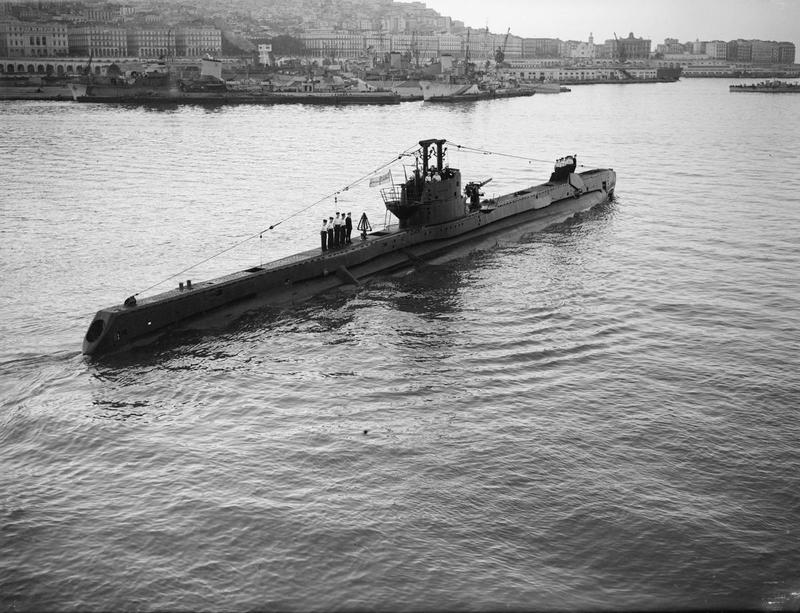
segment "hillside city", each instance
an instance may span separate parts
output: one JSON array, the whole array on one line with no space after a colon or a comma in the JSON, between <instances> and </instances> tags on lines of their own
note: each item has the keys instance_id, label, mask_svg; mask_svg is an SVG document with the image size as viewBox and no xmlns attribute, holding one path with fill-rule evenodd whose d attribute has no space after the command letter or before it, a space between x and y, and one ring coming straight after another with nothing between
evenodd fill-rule
<instances>
[{"instance_id":1,"label":"hillside city","mask_svg":"<svg viewBox=\"0 0 800 613\"><path fill-rule=\"evenodd\" d=\"M160 0L131 0L123 3L59 0L32 2L9 0L0 3L0 75L33 74L66 75L84 70L90 61L96 74L104 74L109 66L167 58L176 62L192 62L204 57L222 58L228 71L296 68L312 65L348 70L377 71L383 74L441 64L441 58L472 61L481 66L501 66L524 78L597 79L604 68L622 63L646 76L659 68L681 68L684 76L758 75L777 70L795 70L795 45L789 41L735 40L682 41L669 37L659 44L631 33L596 41L591 32L585 41L521 37L510 32L492 33L486 28L476 28L427 7L424 2L400 2L389 0L242 0L232 5L204 0L189 3Z\"/></svg>"}]
</instances>

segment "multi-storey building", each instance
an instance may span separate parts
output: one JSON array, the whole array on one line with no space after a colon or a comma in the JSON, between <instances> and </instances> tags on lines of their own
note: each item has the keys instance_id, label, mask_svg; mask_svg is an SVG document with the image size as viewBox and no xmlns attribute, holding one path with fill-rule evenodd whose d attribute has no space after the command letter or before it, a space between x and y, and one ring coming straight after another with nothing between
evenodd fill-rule
<instances>
[{"instance_id":1,"label":"multi-storey building","mask_svg":"<svg viewBox=\"0 0 800 613\"><path fill-rule=\"evenodd\" d=\"M778 42L778 53L777 62L780 64L794 64L796 51L794 43L789 42Z\"/></svg>"},{"instance_id":2,"label":"multi-storey building","mask_svg":"<svg viewBox=\"0 0 800 613\"><path fill-rule=\"evenodd\" d=\"M128 51L131 56L154 59L155 58L175 56L176 47L176 32L174 29L165 27L152 27L150 28L132 29L127 31L127 41Z\"/></svg>"},{"instance_id":3,"label":"multi-storey building","mask_svg":"<svg viewBox=\"0 0 800 613\"><path fill-rule=\"evenodd\" d=\"M769 64L776 63L778 59L778 42L770 41L752 40L751 42L751 61L755 64Z\"/></svg>"},{"instance_id":4,"label":"multi-storey building","mask_svg":"<svg viewBox=\"0 0 800 613\"><path fill-rule=\"evenodd\" d=\"M220 55L222 50L222 38L220 30L211 26L202 26L198 27L178 27L175 34L175 51L177 56L182 57L201 57L208 54L216 57Z\"/></svg>"},{"instance_id":5,"label":"multi-storey building","mask_svg":"<svg viewBox=\"0 0 800 613\"><path fill-rule=\"evenodd\" d=\"M112 57L124 57L128 56L128 50L126 30L122 28L104 25L93 24L69 28L69 45L71 54L75 55L99 57L105 58Z\"/></svg>"},{"instance_id":6,"label":"multi-storey building","mask_svg":"<svg viewBox=\"0 0 800 613\"><path fill-rule=\"evenodd\" d=\"M614 50L615 54L615 59L645 59L649 58L651 49L651 39L636 38L632 31L627 38L609 39L605 41L606 46Z\"/></svg>"},{"instance_id":7,"label":"multi-storey building","mask_svg":"<svg viewBox=\"0 0 800 613\"><path fill-rule=\"evenodd\" d=\"M70 55L69 42L67 25L59 23L49 23L25 22L10 19L0 22L0 54L9 57L58 57Z\"/></svg>"},{"instance_id":8,"label":"multi-storey building","mask_svg":"<svg viewBox=\"0 0 800 613\"><path fill-rule=\"evenodd\" d=\"M521 37L510 35L505 36L495 36L494 39L497 49L501 49L505 60L516 59L522 59L522 46L523 40Z\"/></svg>"},{"instance_id":9,"label":"multi-storey building","mask_svg":"<svg viewBox=\"0 0 800 613\"><path fill-rule=\"evenodd\" d=\"M326 30L317 30L302 32L298 37L303 41L308 55L319 57L354 58L374 54L397 53L408 54L412 59L422 61L446 55L463 58L468 52L472 60L484 60L493 58L497 48L505 45L505 54L507 58L518 58L522 56L522 39L518 37L489 34L483 31L463 35L447 34L387 33L382 31L364 32L349 32Z\"/></svg>"},{"instance_id":10,"label":"multi-storey building","mask_svg":"<svg viewBox=\"0 0 800 613\"><path fill-rule=\"evenodd\" d=\"M438 36L439 46L439 51L440 55L450 55L454 57L464 57L464 41L462 37L454 34L441 34Z\"/></svg>"},{"instance_id":11,"label":"multi-storey building","mask_svg":"<svg viewBox=\"0 0 800 613\"><path fill-rule=\"evenodd\" d=\"M588 42L582 41L566 41L565 46L565 51L564 55L574 59L591 60L596 57L596 50L592 34L590 34Z\"/></svg>"},{"instance_id":12,"label":"multi-storey building","mask_svg":"<svg viewBox=\"0 0 800 613\"><path fill-rule=\"evenodd\" d=\"M381 22L381 29L386 32L391 33L401 33L406 31L407 27L406 20L401 16L391 16L384 18Z\"/></svg>"},{"instance_id":13,"label":"multi-storey building","mask_svg":"<svg viewBox=\"0 0 800 613\"><path fill-rule=\"evenodd\" d=\"M538 58L558 58L560 54L561 41L559 39L545 38L524 38L522 41L522 57L531 59Z\"/></svg>"},{"instance_id":14,"label":"multi-storey building","mask_svg":"<svg viewBox=\"0 0 800 613\"><path fill-rule=\"evenodd\" d=\"M726 59L731 62L748 63L752 61L752 46L751 41L740 39L727 42L727 48Z\"/></svg>"},{"instance_id":15,"label":"multi-storey building","mask_svg":"<svg viewBox=\"0 0 800 613\"><path fill-rule=\"evenodd\" d=\"M488 29L479 29L467 28L465 43L465 48L468 44L470 57L476 60L482 60L494 58L496 50L503 47L505 35L499 35L488 32Z\"/></svg>"},{"instance_id":16,"label":"multi-storey building","mask_svg":"<svg viewBox=\"0 0 800 613\"><path fill-rule=\"evenodd\" d=\"M424 61L429 58L436 58L441 52L439 37L432 35L400 34L384 35L380 33L370 33L363 36L363 49L367 49L371 52L382 54L395 52L408 55L414 60Z\"/></svg>"},{"instance_id":17,"label":"multi-storey building","mask_svg":"<svg viewBox=\"0 0 800 613\"><path fill-rule=\"evenodd\" d=\"M724 60L727 56L727 42L715 40L716 41L705 42L705 54L710 58Z\"/></svg>"},{"instance_id":18,"label":"multi-storey building","mask_svg":"<svg viewBox=\"0 0 800 613\"><path fill-rule=\"evenodd\" d=\"M88 8L83 12L83 16L87 22L104 22L106 23L115 21L120 19L121 15L119 9L91 7L93 8Z\"/></svg>"},{"instance_id":19,"label":"multi-storey building","mask_svg":"<svg viewBox=\"0 0 800 613\"><path fill-rule=\"evenodd\" d=\"M436 18L435 28L437 32L447 33L451 33L453 30L453 20L449 17L444 16L440 16Z\"/></svg>"},{"instance_id":20,"label":"multi-storey building","mask_svg":"<svg viewBox=\"0 0 800 613\"><path fill-rule=\"evenodd\" d=\"M367 46L364 35L359 33L341 32L326 30L316 30L301 33L298 37L304 44L308 55L318 57L352 58L363 56L367 53Z\"/></svg>"},{"instance_id":21,"label":"multi-storey building","mask_svg":"<svg viewBox=\"0 0 800 613\"><path fill-rule=\"evenodd\" d=\"M663 46L663 53L668 54L682 54L686 52L686 47L677 40L679 39L671 38L665 38Z\"/></svg>"},{"instance_id":22,"label":"multi-storey building","mask_svg":"<svg viewBox=\"0 0 800 613\"><path fill-rule=\"evenodd\" d=\"M738 39L726 42L726 58L729 62L742 63L749 63L766 65L771 64L793 64L795 60L795 45L790 42L782 42ZM707 46L707 53L710 54Z\"/></svg>"}]
</instances>

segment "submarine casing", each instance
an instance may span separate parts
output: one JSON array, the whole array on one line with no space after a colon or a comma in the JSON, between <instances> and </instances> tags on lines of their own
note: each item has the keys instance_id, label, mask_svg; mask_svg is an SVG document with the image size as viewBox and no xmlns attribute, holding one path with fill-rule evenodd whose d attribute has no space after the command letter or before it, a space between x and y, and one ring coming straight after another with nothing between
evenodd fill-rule
<instances>
[{"instance_id":1,"label":"submarine casing","mask_svg":"<svg viewBox=\"0 0 800 613\"><path fill-rule=\"evenodd\" d=\"M97 312L83 340L83 354L93 356L115 353L137 344L146 342L170 328L193 318L236 303L258 298L264 305L294 303L315 294L377 274L408 266L422 259L433 257L459 246L475 242L484 237L533 222L557 221L606 201L613 193L617 176L612 169L595 169L581 173L570 173L564 182L548 182L483 202L481 209L470 211L463 196L457 197L466 214L448 221L369 234L366 239L336 250L323 251L315 249L293 255L259 266L141 299L134 305L117 305ZM435 211L437 203L433 202L430 209Z\"/></svg>"}]
</instances>

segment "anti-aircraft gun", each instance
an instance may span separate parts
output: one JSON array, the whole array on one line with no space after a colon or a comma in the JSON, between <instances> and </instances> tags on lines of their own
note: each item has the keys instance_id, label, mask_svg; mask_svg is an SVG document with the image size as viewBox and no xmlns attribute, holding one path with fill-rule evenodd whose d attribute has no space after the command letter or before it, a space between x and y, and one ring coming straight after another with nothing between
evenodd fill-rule
<instances>
[{"instance_id":1,"label":"anti-aircraft gun","mask_svg":"<svg viewBox=\"0 0 800 613\"><path fill-rule=\"evenodd\" d=\"M480 190L484 186L490 182L493 178L489 178L482 182L470 182L465 185L464 192L468 202L469 210L475 210L480 208L480 197L484 195Z\"/></svg>"}]
</instances>

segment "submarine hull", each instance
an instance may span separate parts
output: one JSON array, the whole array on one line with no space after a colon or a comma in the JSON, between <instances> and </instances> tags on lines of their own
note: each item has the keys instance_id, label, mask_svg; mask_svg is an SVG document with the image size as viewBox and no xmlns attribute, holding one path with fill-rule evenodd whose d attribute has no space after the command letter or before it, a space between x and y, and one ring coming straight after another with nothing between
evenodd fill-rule
<instances>
[{"instance_id":1,"label":"submarine hull","mask_svg":"<svg viewBox=\"0 0 800 613\"><path fill-rule=\"evenodd\" d=\"M241 303L267 305L291 304L342 285L351 285L371 276L411 266L418 262L475 246L493 235L516 230L522 232L542 229L607 201L613 193L616 177L612 169L600 169L571 175L568 181L555 183L549 182L484 202L480 210L466 210L463 216L447 222L404 229L370 233L364 241L356 237L352 245L324 252L314 249L232 274L142 299L133 305L117 305L97 312L83 340L83 354L94 356L114 353L149 341L171 328L205 314Z\"/></svg>"}]
</instances>

